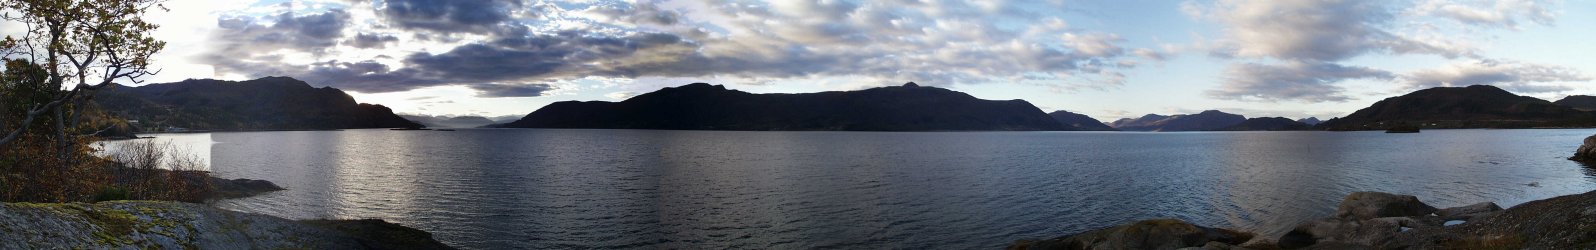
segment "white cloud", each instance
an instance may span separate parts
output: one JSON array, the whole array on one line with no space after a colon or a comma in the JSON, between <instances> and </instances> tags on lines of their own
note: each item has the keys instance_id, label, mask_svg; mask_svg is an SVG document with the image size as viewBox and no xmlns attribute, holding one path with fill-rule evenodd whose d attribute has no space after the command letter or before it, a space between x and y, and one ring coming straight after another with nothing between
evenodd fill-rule
<instances>
[{"instance_id":1,"label":"white cloud","mask_svg":"<svg viewBox=\"0 0 1596 250\"><path fill-rule=\"evenodd\" d=\"M1466 0L1462 1L1426 0L1412 8L1413 12L1423 15L1430 15L1454 20L1465 24L1500 27L1514 29L1519 29L1519 20L1525 20L1544 25L1552 25L1558 15L1553 11L1560 1L1536 0Z\"/></svg>"},{"instance_id":2,"label":"white cloud","mask_svg":"<svg viewBox=\"0 0 1596 250\"><path fill-rule=\"evenodd\" d=\"M619 92L614 92L606 94L605 97L618 100L622 100L638 95L638 92L624 91Z\"/></svg>"},{"instance_id":3,"label":"white cloud","mask_svg":"<svg viewBox=\"0 0 1596 250\"><path fill-rule=\"evenodd\" d=\"M1278 101L1291 100L1314 102L1347 100L1337 83L1349 79L1391 79L1392 75L1382 70L1341 64L1354 58L1371 54L1396 55L1432 55L1450 59L1462 58L1485 60L1477 53L1480 49L1470 38L1437 33L1433 25L1421 21L1418 29L1395 31L1394 24L1400 18L1414 18L1409 16L1399 16L1396 10L1407 9L1403 14L1433 15L1458 20L1470 25L1483 25L1497 27L1516 27L1516 20L1525 19L1549 25L1556 16L1545 8L1553 2L1518 0L1458 2L1429 0L1413 5L1409 2L1374 0L1221 0L1206 7L1189 1L1180 7L1190 15L1223 23L1225 38L1198 47L1206 47L1218 58L1252 60L1277 63L1246 62L1231 66L1219 88L1208 92L1209 96L1222 99ZM1406 19L1403 23L1416 23Z\"/></svg>"},{"instance_id":4,"label":"white cloud","mask_svg":"<svg viewBox=\"0 0 1596 250\"><path fill-rule=\"evenodd\" d=\"M1452 57L1473 53L1443 46L1444 42L1419 41L1385 30L1394 18L1389 1L1377 0L1222 0L1206 11L1208 17L1226 24L1227 44L1221 52L1240 57L1296 60L1339 61L1374 52L1434 54Z\"/></svg>"},{"instance_id":5,"label":"white cloud","mask_svg":"<svg viewBox=\"0 0 1596 250\"><path fill-rule=\"evenodd\" d=\"M1101 57L1112 57L1120 55L1124 50L1115 44L1117 43L1123 43L1125 40L1117 35L1109 33L1096 33L1082 34L1068 33L1063 35L1064 43L1078 53L1088 56Z\"/></svg>"},{"instance_id":6,"label":"white cloud","mask_svg":"<svg viewBox=\"0 0 1596 250\"><path fill-rule=\"evenodd\" d=\"M1340 65L1331 63L1308 61L1289 61L1276 65L1250 63L1233 65L1226 70L1224 80L1220 88L1206 92L1210 97L1235 100L1257 100L1268 101L1295 100L1313 102L1344 101L1350 98L1343 94L1344 89L1334 83L1351 79L1389 79L1394 77L1392 73L1372 68Z\"/></svg>"},{"instance_id":7,"label":"white cloud","mask_svg":"<svg viewBox=\"0 0 1596 250\"><path fill-rule=\"evenodd\" d=\"M1145 48L1139 48L1132 51L1132 53L1142 58L1154 61L1163 61L1167 60L1169 56L1168 53L1156 51L1156 50Z\"/></svg>"},{"instance_id":8,"label":"white cloud","mask_svg":"<svg viewBox=\"0 0 1596 250\"><path fill-rule=\"evenodd\" d=\"M1401 77L1402 81L1410 88L1446 87L1476 85L1494 85L1521 93L1535 93L1558 92L1572 90L1568 83L1587 82L1593 78L1578 70L1568 67L1508 61L1472 60L1473 61L1456 62L1439 68L1415 71Z\"/></svg>"}]
</instances>

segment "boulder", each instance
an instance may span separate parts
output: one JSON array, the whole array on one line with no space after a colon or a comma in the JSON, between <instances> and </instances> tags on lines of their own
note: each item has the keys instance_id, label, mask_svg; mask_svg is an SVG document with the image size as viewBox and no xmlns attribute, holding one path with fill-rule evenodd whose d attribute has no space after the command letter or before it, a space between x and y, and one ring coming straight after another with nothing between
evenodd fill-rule
<instances>
[{"instance_id":1,"label":"boulder","mask_svg":"<svg viewBox=\"0 0 1596 250\"><path fill-rule=\"evenodd\" d=\"M231 180L212 177L207 177L213 192L211 195L218 199L227 199L248 197L263 193L284 190L283 188L269 181L264 180L242 179L231 179Z\"/></svg>"},{"instance_id":2,"label":"boulder","mask_svg":"<svg viewBox=\"0 0 1596 250\"><path fill-rule=\"evenodd\" d=\"M1046 240L1032 241L1018 241L1008 249L1178 249L1192 247L1208 249L1230 249L1253 238L1253 234L1224 229L1201 227L1177 219L1158 219L1139 221L1134 223L1095 230L1073 235ZM1222 244L1209 244L1215 241Z\"/></svg>"},{"instance_id":3,"label":"boulder","mask_svg":"<svg viewBox=\"0 0 1596 250\"><path fill-rule=\"evenodd\" d=\"M1435 214L1446 220L1468 220L1476 217L1488 215L1502 210L1504 209L1492 202L1484 202L1466 206L1441 209L1435 212Z\"/></svg>"},{"instance_id":4,"label":"boulder","mask_svg":"<svg viewBox=\"0 0 1596 250\"><path fill-rule=\"evenodd\" d=\"M1355 192L1345 197L1338 207L1335 217L1343 219L1362 220L1384 217L1396 217L1419 216L1427 215L1437 211L1437 209L1418 200L1415 196L1407 195L1399 195L1377 192Z\"/></svg>"},{"instance_id":5,"label":"boulder","mask_svg":"<svg viewBox=\"0 0 1596 250\"><path fill-rule=\"evenodd\" d=\"M1266 237L1256 237L1246 242L1245 242L1238 246L1243 249L1269 250L1282 249L1273 241Z\"/></svg>"},{"instance_id":6,"label":"boulder","mask_svg":"<svg viewBox=\"0 0 1596 250\"><path fill-rule=\"evenodd\" d=\"M1343 246L1376 246L1401 232L1403 227L1429 227L1416 220L1404 217L1386 217L1364 220L1357 220L1338 218L1329 218L1306 222L1299 225L1281 238L1278 243L1280 247L1289 249L1316 246L1338 245Z\"/></svg>"},{"instance_id":7,"label":"boulder","mask_svg":"<svg viewBox=\"0 0 1596 250\"><path fill-rule=\"evenodd\" d=\"M1587 163L1596 162L1596 135L1592 135L1592 136L1585 138L1582 145L1578 148L1573 156L1568 159L1571 160Z\"/></svg>"}]
</instances>

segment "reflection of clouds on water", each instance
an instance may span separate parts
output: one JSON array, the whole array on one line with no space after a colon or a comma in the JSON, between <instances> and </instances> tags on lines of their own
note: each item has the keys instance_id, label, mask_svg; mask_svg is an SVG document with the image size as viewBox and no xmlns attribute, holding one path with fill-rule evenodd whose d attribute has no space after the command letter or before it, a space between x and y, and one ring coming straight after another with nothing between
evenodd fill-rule
<instances>
[{"instance_id":1,"label":"reflection of clouds on water","mask_svg":"<svg viewBox=\"0 0 1596 250\"><path fill-rule=\"evenodd\" d=\"M141 134L140 136L155 138L147 138L127 140L101 141L93 144L100 152L100 156L106 156L118 150L128 143L151 141L159 145L168 146L161 168L169 168L178 158L174 156L192 156L192 159L201 163L198 170L211 171L212 156L211 147L214 143L210 133L175 133L173 134Z\"/></svg>"}]
</instances>

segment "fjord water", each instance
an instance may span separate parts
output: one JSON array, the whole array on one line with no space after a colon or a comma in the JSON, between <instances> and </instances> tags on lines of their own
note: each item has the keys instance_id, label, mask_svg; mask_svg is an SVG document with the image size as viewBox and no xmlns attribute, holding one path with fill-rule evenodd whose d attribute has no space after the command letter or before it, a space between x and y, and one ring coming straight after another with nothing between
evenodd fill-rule
<instances>
[{"instance_id":1,"label":"fjord water","mask_svg":"<svg viewBox=\"0 0 1596 250\"><path fill-rule=\"evenodd\" d=\"M784 132L472 129L451 132L367 130L233 133L209 133L212 169L223 177L271 180L289 190L219 203L222 208L294 218L380 218L431 232L441 241L463 248L781 248L999 248L1017 239L1050 237L1142 219L1178 218L1206 225L1240 228L1277 236L1296 222L1330 215L1345 193L1368 190L1415 195L1438 208L1493 200L1504 206L1596 189L1592 171L1565 159L1592 130L1437 130L1414 134L1385 134L1377 132L1223 132L1205 133L1037 132Z\"/></svg>"}]
</instances>

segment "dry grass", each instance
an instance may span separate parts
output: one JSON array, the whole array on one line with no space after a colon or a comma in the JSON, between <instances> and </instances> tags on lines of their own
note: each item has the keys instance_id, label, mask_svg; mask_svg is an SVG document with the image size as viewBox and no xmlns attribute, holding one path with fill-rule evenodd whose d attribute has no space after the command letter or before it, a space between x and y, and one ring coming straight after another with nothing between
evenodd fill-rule
<instances>
[{"instance_id":1,"label":"dry grass","mask_svg":"<svg viewBox=\"0 0 1596 250\"><path fill-rule=\"evenodd\" d=\"M196 155L180 149L168 142L160 142L145 139L126 142L106 154L113 163L109 169L114 177L113 187L125 189L127 195L126 199L149 200L169 200L193 202L202 202L210 192L210 184L206 180L208 172L203 171L206 167L203 160Z\"/></svg>"},{"instance_id":2,"label":"dry grass","mask_svg":"<svg viewBox=\"0 0 1596 250\"><path fill-rule=\"evenodd\" d=\"M74 147L63 151L47 138L37 136L20 140L0 154L6 156L0 159L0 201L13 202L76 202L133 199L138 200L162 200L202 202L210 192L203 161L193 154L178 150L170 144L147 140L130 141L106 153L104 157L95 156L95 149L88 147L88 141L73 143Z\"/></svg>"}]
</instances>

